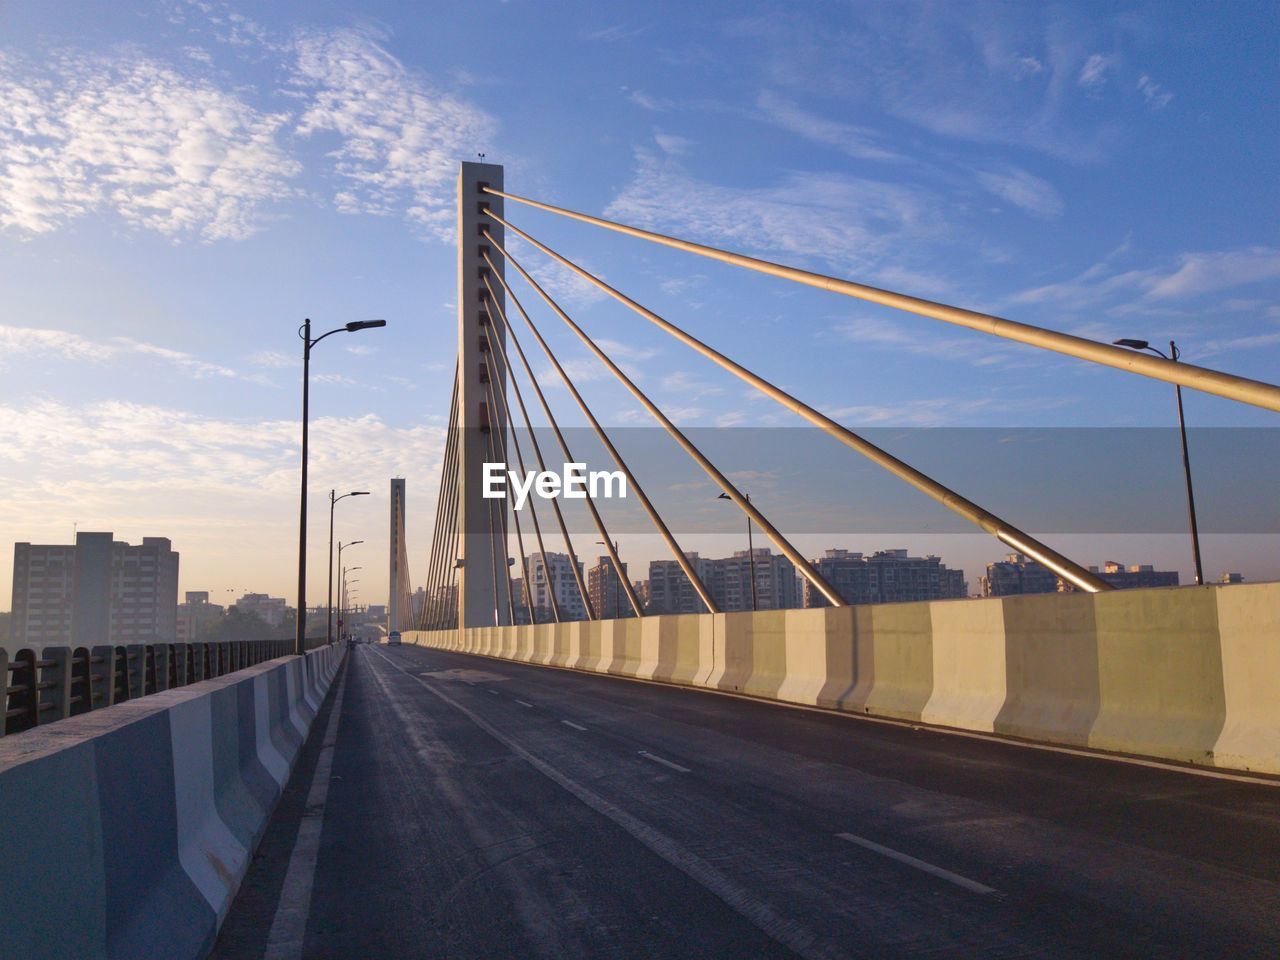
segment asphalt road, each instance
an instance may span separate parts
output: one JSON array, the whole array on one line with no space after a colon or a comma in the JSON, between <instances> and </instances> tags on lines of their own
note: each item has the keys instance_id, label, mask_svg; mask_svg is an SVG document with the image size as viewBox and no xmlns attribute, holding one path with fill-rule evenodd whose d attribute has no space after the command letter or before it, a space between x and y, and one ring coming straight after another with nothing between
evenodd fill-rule
<instances>
[{"instance_id":1,"label":"asphalt road","mask_svg":"<svg viewBox=\"0 0 1280 960\"><path fill-rule=\"evenodd\" d=\"M1280 957L1280 787L1080 756L664 686L409 647L357 647L340 674L221 934L217 958L321 958L1214 957Z\"/></svg>"}]
</instances>

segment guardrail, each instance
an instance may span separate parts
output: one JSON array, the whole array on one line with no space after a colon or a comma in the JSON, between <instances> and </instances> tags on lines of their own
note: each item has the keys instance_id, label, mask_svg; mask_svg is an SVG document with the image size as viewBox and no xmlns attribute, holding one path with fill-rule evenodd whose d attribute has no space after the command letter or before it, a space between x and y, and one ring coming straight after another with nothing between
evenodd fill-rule
<instances>
[{"instance_id":1,"label":"guardrail","mask_svg":"<svg viewBox=\"0 0 1280 960\"><path fill-rule=\"evenodd\" d=\"M228 641L213 643L169 643L82 647L63 646L20 650L12 656L0 648L0 737L94 710L234 672L293 652L294 640L275 640ZM308 649L324 644L324 640L307 640Z\"/></svg>"}]
</instances>

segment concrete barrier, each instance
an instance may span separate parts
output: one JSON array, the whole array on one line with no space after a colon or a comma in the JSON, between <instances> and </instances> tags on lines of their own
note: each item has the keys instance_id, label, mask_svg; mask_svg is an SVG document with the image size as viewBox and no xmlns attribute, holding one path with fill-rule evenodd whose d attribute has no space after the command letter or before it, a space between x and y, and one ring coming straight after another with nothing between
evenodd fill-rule
<instances>
[{"instance_id":1,"label":"concrete barrier","mask_svg":"<svg viewBox=\"0 0 1280 960\"><path fill-rule=\"evenodd\" d=\"M338 645L312 651L304 658L286 657L0 739L0 822L6 826L0 849L0 953L6 956L61 958L201 958L209 952L345 650Z\"/></svg>"},{"instance_id":2,"label":"concrete barrier","mask_svg":"<svg viewBox=\"0 0 1280 960\"><path fill-rule=\"evenodd\" d=\"M877 605L827 609L654 617L532 628L537 639L512 658L622 676L714 689L856 713L1240 770L1280 774L1280 699L1274 688L1280 673L1280 582ZM455 648L457 631L416 634L414 642L446 649ZM557 644L550 638L556 628L583 639Z\"/></svg>"}]
</instances>

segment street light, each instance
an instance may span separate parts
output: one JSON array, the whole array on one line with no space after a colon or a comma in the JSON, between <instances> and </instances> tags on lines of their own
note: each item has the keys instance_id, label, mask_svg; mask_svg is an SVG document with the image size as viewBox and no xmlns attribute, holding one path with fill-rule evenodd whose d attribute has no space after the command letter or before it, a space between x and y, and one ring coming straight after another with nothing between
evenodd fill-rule
<instances>
[{"instance_id":1,"label":"street light","mask_svg":"<svg viewBox=\"0 0 1280 960\"><path fill-rule=\"evenodd\" d=\"M614 597L615 601L614 618L616 619L621 617L619 593L620 587L620 575L618 570L614 570L613 573L615 581ZM615 540L613 543L614 555L618 556L619 543ZM610 545L605 541L595 541L599 545Z\"/></svg>"},{"instance_id":2,"label":"street light","mask_svg":"<svg viewBox=\"0 0 1280 960\"><path fill-rule=\"evenodd\" d=\"M334 565L333 552L334 510L336 502L347 497L369 495L369 491L354 491L335 498L336 491L331 489L330 499L331 503L329 533L328 599L327 612L326 644L332 643L333 609L332 610L333 572Z\"/></svg>"},{"instance_id":3,"label":"street light","mask_svg":"<svg viewBox=\"0 0 1280 960\"><path fill-rule=\"evenodd\" d=\"M354 567L350 571L343 569L343 580L340 605L340 615L341 621L346 627L346 636L351 637L351 629L348 621L348 612L351 605L350 600L351 596L350 587L359 582L358 578L351 580L347 580L346 574L363 567Z\"/></svg>"},{"instance_id":4,"label":"street light","mask_svg":"<svg viewBox=\"0 0 1280 960\"><path fill-rule=\"evenodd\" d=\"M299 612L295 640L295 654L305 655L305 615L307 511L308 456L309 386L309 362L311 349L322 340L335 333L344 332L352 333L360 330L386 326L386 320L353 321L325 333L315 339L311 339L311 320L307 318L297 332L304 343L301 474L300 499L299 566L297 604Z\"/></svg>"},{"instance_id":5,"label":"street light","mask_svg":"<svg viewBox=\"0 0 1280 960\"><path fill-rule=\"evenodd\" d=\"M747 523L749 566L751 589L752 611L758 611L756 583L756 574L753 544L752 523L748 514ZM716 499L731 500L727 493L720 493ZM750 494L744 494L744 499L750 503Z\"/></svg>"},{"instance_id":6,"label":"street light","mask_svg":"<svg viewBox=\"0 0 1280 960\"><path fill-rule=\"evenodd\" d=\"M1188 504L1196 583L1203 586L1204 581L1193 491L1192 480L1180 384L1175 384L1175 392ZM1114 344L1139 351L1146 350L1166 359L1177 362L1181 356L1174 340L1170 340L1170 354L1167 355L1144 340L1123 338L1113 341Z\"/></svg>"},{"instance_id":7,"label":"street light","mask_svg":"<svg viewBox=\"0 0 1280 960\"><path fill-rule=\"evenodd\" d=\"M344 571L343 577L345 577L345 569L341 564L342 550L353 545L364 543L363 539L349 542L345 544L339 542L338 549L338 567ZM339 625L339 636L341 636L342 616L341 610L342 604L340 599Z\"/></svg>"}]
</instances>

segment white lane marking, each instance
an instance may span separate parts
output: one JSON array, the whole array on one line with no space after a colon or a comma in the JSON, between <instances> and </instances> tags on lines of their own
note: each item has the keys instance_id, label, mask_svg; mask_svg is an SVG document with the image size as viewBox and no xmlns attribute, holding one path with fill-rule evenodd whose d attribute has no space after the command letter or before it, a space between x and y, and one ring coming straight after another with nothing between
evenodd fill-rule
<instances>
[{"instance_id":1,"label":"white lane marking","mask_svg":"<svg viewBox=\"0 0 1280 960\"><path fill-rule=\"evenodd\" d=\"M949 882L975 893L987 896L999 892L993 888L955 873L861 837L847 833L837 833L837 837Z\"/></svg>"},{"instance_id":2,"label":"white lane marking","mask_svg":"<svg viewBox=\"0 0 1280 960\"><path fill-rule=\"evenodd\" d=\"M498 691L494 689L491 688L486 691L493 695L498 695Z\"/></svg>"},{"instance_id":3,"label":"white lane marking","mask_svg":"<svg viewBox=\"0 0 1280 960\"><path fill-rule=\"evenodd\" d=\"M291 854L276 911L270 929L264 960L297 960L302 957L326 802L340 717L348 673L344 669L335 695L319 755L307 796L306 805Z\"/></svg>"},{"instance_id":4,"label":"white lane marking","mask_svg":"<svg viewBox=\"0 0 1280 960\"><path fill-rule=\"evenodd\" d=\"M515 702L525 707L530 708L534 706L533 704L523 700L517 699Z\"/></svg>"},{"instance_id":5,"label":"white lane marking","mask_svg":"<svg viewBox=\"0 0 1280 960\"><path fill-rule=\"evenodd\" d=\"M577 730L586 732L587 728L571 721L567 720L562 720L561 722L566 725Z\"/></svg>"},{"instance_id":6,"label":"white lane marking","mask_svg":"<svg viewBox=\"0 0 1280 960\"><path fill-rule=\"evenodd\" d=\"M652 761L682 773L690 773L691 769L680 765L656 755L650 753L646 751L638 751L638 756Z\"/></svg>"},{"instance_id":7,"label":"white lane marking","mask_svg":"<svg viewBox=\"0 0 1280 960\"><path fill-rule=\"evenodd\" d=\"M542 759L517 744L514 740L444 692L401 668L378 650L379 654L396 669L415 679L431 694L449 704L517 756L592 809L609 819L649 849L712 893L767 935L806 960L840 960L849 955L833 944L820 940L809 930L734 882L706 861L654 827L612 803Z\"/></svg>"}]
</instances>

